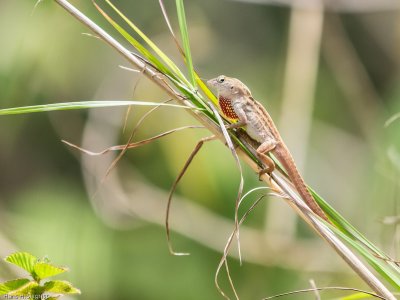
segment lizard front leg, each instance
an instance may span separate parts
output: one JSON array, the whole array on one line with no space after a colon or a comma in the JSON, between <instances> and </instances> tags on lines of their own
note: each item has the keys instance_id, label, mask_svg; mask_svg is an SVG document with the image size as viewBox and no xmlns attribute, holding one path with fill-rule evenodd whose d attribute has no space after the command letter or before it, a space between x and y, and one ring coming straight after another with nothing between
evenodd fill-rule
<instances>
[{"instance_id":1,"label":"lizard front leg","mask_svg":"<svg viewBox=\"0 0 400 300\"><path fill-rule=\"evenodd\" d=\"M269 152L275 148L278 143L273 137L267 137L256 150L258 158L268 167L263 169L259 172L259 180L262 175L266 173L271 174L275 168L275 164L271 158L265 154ZM234 105L235 111L238 117L238 122L233 124L228 125L227 128L237 128L244 127L248 125L248 121L246 113L243 108L241 103Z\"/></svg>"}]
</instances>

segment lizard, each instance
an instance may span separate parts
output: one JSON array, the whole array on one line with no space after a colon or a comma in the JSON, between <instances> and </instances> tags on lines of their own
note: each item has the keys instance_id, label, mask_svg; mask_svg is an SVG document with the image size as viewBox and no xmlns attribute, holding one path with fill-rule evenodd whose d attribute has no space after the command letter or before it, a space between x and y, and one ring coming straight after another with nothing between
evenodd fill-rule
<instances>
[{"instance_id":1,"label":"lizard","mask_svg":"<svg viewBox=\"0 0 400 300\"><path fill-rule=\"evenodd\" d=\"M227 126L228 129L237 128L244 128L249 136L260 144L256 150L256 154L260 160L266 167L260 171L259 176L266 173L271 174L275 167L275 163L266 153L272 152L281 164L282 164L295 188L301 197L312 211L317 215L326 221L330 222L326 215L316 202L309 191L303 178L300 174L289 150L282 139L278 130L267 110L257 101L253 98L249 88L238 79L221 75L213 79L207 81L207 84L217 90L218 102L223 115L230 120L238 121Z\"/></svg>"}]
</instances>

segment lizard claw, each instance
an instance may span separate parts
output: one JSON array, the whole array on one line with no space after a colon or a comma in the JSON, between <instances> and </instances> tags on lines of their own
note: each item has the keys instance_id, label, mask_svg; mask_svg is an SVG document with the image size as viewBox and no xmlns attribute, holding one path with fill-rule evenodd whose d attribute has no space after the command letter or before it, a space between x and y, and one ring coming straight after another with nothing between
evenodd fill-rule
<instances>
[{"instance_id":1,"label":"lizard claw","mask_svg":"<svg viewBox=\"0 0 400 300\"><path fill-rule=\"evenodd\" d=\"M273 170L270 170L270 168L264 168L266 169L261 169L258 173L258 177L259 181L262 181L261 177L263 176L261 175L268 174L269 178L270 179L271 179L271 175Z\"/></svg>"}]
</instances>

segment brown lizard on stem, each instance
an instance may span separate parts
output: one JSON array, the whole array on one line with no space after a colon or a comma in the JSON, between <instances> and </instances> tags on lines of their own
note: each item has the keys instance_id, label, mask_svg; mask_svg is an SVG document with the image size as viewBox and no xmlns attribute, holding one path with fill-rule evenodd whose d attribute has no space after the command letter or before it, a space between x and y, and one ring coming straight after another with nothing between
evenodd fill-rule
<instances>
[{"instance_id":1,"label":"brown lizard on stem","mask_svg":"<svg viewBox=\"0 0 400 300\"><path fill-rule=\"evenodd\" d=\"M260 175L266 173L271 174L275 167L274 161L265 153L272 152L285 169L294 186L302 198L311 210L320 217L329 222L329 220L312 196L307 188L304 180L300 174L295 164L293 157L282 139L272 119L266 109L257 101L253 98L249 89L240 80L222 75L208 81L208 85L216 88L218 93L219 105L224 115L229 119L238 121L228 126L228 128L237 128L244 127L250 137L260 143L260 146L256 149L257 155L261 161L265 164L266 169L260 171Z\"/></svg>"}]
</instances>

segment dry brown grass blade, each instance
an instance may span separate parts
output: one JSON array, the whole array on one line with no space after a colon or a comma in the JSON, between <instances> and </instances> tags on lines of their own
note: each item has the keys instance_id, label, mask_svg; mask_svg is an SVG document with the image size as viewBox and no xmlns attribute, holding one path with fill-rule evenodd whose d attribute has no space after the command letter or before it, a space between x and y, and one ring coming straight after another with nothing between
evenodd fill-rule
<instances>
[{"instance_id":1,"label":"dry brown grass blade","mask_svg":"<svg viewBox=\"0 0 400 300\"><path fill-rule=\"evenodd\" d=\"M127 125L128 120L131 110L132 106L128 106L125 116L124 121L123 128L122 132L124 133ZM134 97L136 90L140 81L142 77L143 76L139 76L135 83L133 87L132 96L133 97ZM140 71L141 75L143 75L145 68L142 68ZM159 107L156 107L152 109L156 109ZM137 129L135 128L133 131L134 131ZM133 133L131 136L133 137ZM136 127L138 126L137 124ZM168 102L167 100L166 102Z\"/></svg>"},{"instance_id":2,"label":"dry brown grass blade","mask_svg":"<svg viewBox=\"0 0 400 300\"><path fill-rule=\"evenodd\" d=\"M151 143L153 141L176 132L188 129L199 129L204 128L203 126L193 125L187 125L189 126L185 126L173 129L170 130L149 138L136 142L128 144L128 145L127 149L131 149ZM99 152L96 152L85 149L78 146L74 144L64 140L60 140L64 143L71 147L75 148L84 153L93 156L97 156L105 154L111 151L118 151L126 149L127 144L114 146L105 149Z\"/></svg>"},{"instance_id":3,"label":"dry brown grass blade","mask_svg":"<svg viewBox=\"0 0 400 300\"><path fill-rule=\"evenodd\" d=\"M285 296L303 293L315 292L316 291L335 290L348 291L357 292L366 294L376 298L386 300L387 298L381 296L374 293L359 289L354 288L342 287L325 287L321 288L314 288L298 290L290 292L280 294L269 297L264 298L261 300L268 300L277 298Z\"/></svg>"},{"instance_id":4,"label":"dry brown grass blade","mask_svg":"<svg viewBox=\"0 0 400 300\"><path fill-rule=\"evenodd\" d=\"M216 139L215 135L203 138L196 144L194 149L191 153L177 177L171 187L168 198L166 212L166 216L165 221L167 241L169 250L171 254L179 256L185 255L189 255L189 253L175 252L173 249L170 234L169 218L171 205L172 203L172 198L177 186L181 179L184 175L194 158L203 146L205 142L211 141Z\"/></svg>"},{"instance_id":5,"label":"dry brown grass blade","mask_svg":"<svg viewBox=\"0 0 400 300\"><path fill-rule=\"evenodd\" d=\"M218 282L218 277L221 269L224 264L227 271L227 276L231 286L233 292L234 292L236 299L239 299L231 277L230 274L228 266L227 258L233 239L233 238L236 234L236 228L234 228L234 229L229 237L225 246L224 249L223 255L220 261L216 271L214 281L217 288L217 289L224 298L229 300L230 299L224 292L220 286ZM245 213L240 220L238 225L240 226L245 220L250 213L251 212L252 212L257 205L266 195L263 195L257 199Z\"/></svg>"},{"instance_id":6,"label":"dry brown grass blade","mask_svg":"<svg viewBox=\"0 0 400 300\"><path fill-rule=\"evenodd\" d=\"M128 148L132 141L137 131L146 118L151 115L154 111L158 109L162 105L157 105L159 106L156 106L151 109L140 118L136 125L131 132L125 147L121 152L114 160L108 168L104 177L101 182L105 182L104 181L111 171L117 164L122 157L128 149ZM126 116L125 123L127 120L128 114L131 107L130 105L129 107ZM166 103L172 101L172 99L169 99L161 103ZM146 68L142 68L142 75L145 69ZM137 85L137 83L134 88L134 92L135 92ZM124 122L124 130L125 128L126 122L125 124Z\"/></svg>"},{"instance_id":7,"label":"dry brown grass blade","mask_svg":"<svg viewBox=\"0 0 400 300\"><path fill-rule=\"evenodd\" d=\"M160 7L161 9L168 28L171 34L178 49L182 56L185 57L185 54L175 34L173 30L167 13L164 5L163 0L159 0Z\"/></svg>"},{"instance_id":8,"label":"dry brown grass blade","mask_svg":"<svg viewBox=\"0 0 400 300\"><path fill-rule=\"evenodd\" d=\"M208 104L212 110L219 123L225 141L233 156L240 175L240 181L237 196L235 203L235 211L234 215L236 236L237 240L239 257L240 265L242 264L240 245L240 235L238 217L238 213L240 202L242 197L244 182L243 172L241 164L238 155L231 139L223 121L216 107L209 101Z\"/></svg>"},{"instance_id":9,"label":"dry brown grass blade","mask_svg":"<svg viewBox=\"0 0 400 300\"><path fill-rule=\"evenodd\" d=\"M316 285L315 281L312 279L310 279L309 282L311 286L311 287L314 291L315 296L315 300L321 300L321 297Z\"/></svg>"}]
</instances>

